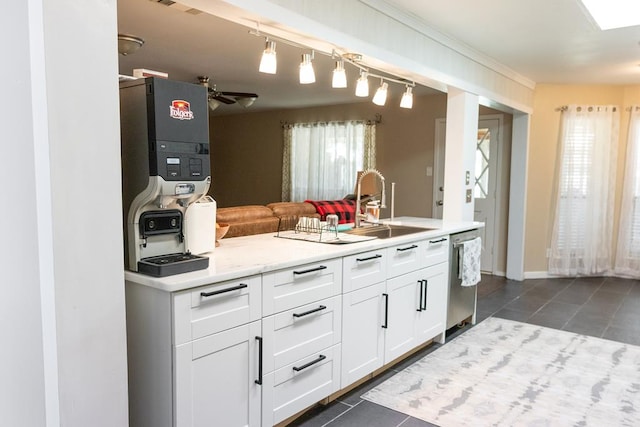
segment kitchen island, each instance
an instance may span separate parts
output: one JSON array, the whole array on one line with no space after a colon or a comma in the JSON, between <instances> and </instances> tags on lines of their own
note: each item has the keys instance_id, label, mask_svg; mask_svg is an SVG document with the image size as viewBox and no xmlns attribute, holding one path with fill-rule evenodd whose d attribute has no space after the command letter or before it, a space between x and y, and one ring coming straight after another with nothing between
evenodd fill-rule
<instances>
[{"instance_id":1,"label":"kitchen island","mask_svg":"<svg viewBox=\"0 0 640 427\"><path fill-rule=\"evenodd\" d=\"M224 239L211 255L208 269L161 278L126 271L127 319L131 426L180 426L221 425L271 426L280 423L317 402L343 390L432 340L443 342L446 322L448 286L449 234L482 227L481 222L445 223L440 220L400 217L393 224L421 227L423 231L396 237L345 244L325 244L278 238L273 233Z\"/></svg>"}]
</instances>

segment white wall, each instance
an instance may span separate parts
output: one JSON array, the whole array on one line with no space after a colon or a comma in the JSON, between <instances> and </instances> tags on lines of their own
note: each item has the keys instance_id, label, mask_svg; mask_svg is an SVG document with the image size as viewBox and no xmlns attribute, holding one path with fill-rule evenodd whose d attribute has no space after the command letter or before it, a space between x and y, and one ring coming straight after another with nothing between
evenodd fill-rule
<instances>
[{"instance_id":1,"label":"white wall","mask_svg":"<svg viewBox=\"0 0 640 427\"><path fill-rule=\"evenodd\" d=\"M0 66L0 80L2 84L2 101L0 105L0 119L2 159L0 170L0 180L4 185L2 233L3 241L0 259L2 294L0 301L0 340L2 347L0 354L0 407L1 425L40 426L45 423L45 364L41 307L42 294L40 276L42 269L39 254L38 223L38 209L34 125L38 119L31 100L32 92L30 73L30 29L28 25L28 16L31 3L23 1L6 4L0 18L0 35L3 57L10 58L11 66ZM55 382L55 365L53 370Z\"/></svg>"},{"instance_id":2,"label":"white wall","mask_svg":"<svg viewBox=\"0 0 640 427\"><path fill-rule=\"evenodd\" d=\"M3 100L0 104L2 131L3 165L0 172L5 191L2 265L4 293L0 303L0 337L4 346L0 356L0 413L2 425L126 426L128 421L123 263L121 213L119 127L117 69L117 29L116 0L87 1L63 0L30 0L9 3L0 16L0 32L3 42L3 56L11 59L11 67L0 67L3 87Z\"/></svg>"}]
</instances>

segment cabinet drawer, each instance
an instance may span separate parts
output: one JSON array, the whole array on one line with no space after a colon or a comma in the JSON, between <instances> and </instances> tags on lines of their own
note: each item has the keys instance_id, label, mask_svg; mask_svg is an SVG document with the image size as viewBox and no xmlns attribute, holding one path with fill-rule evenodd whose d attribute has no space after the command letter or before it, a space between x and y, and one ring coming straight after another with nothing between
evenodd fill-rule
<instances>
[{"instance_id":1,"label":"cabinet drawer","mask_svg":"<svg viewBox=\"0 0 640 427\"><path fill-rule=\"evenodd\" d=\"M264 376L263 391L263 426L272 426L310 406L340 389L340 345L338 344L281 368Z\"/></svg>"},{"instance_id":2,"label":"cabinet drawer","mask_svg":"<svg viewBox=\"0 0 640 427\"><path fill-rule=\"evenodd\" d=\"M350 256L343 258L343 291L344 293L363 288L382 281L386 280L387 260L386 252L383 248L378 250Z\"/></svg>"},{"instance_id":3,"label":"cabinet drawer","mask_svg":"<svg viewBox=\"0 0 640 427\"><path fill-rule=\"evenodd\" d=\"M263 274L263 317L340 294L342 289L342 259L339 258L267 273Z\"/></svg>"},{"instance_id":4,"label":"cabinet drawer","mask_svg":"<svg viewBox=\"0 0 640 427\"><path fill-rule=\"evenodd\" d=\"M325 348L333 346L341 341L341 324L342 312L340 295L263 318L264 352L264 369L266 373L280 368L302 358L313 354Z\"/></svg>"},{"instance_id":5,"label":"cabinet drawer","mask_svg":"<svg viewBox=\"0 0 640 427\"><path fill-rule=\"evenodd\" d=\"M173 300L174 308L174 345L179 345L202 337L257 320L261 318L261 276L252 276L246 278L214 284L175 294Z\"/></svg>"},{"instance_id":6,"label":"cabinet drawer","mask_svg":"<svg viewBox=\"0 0 640 427\"><path fill-rule=\"evenodd\" d=\"M440 236L440 237L429 239L423 242L424 254L423 259L424 263L423 265L428 267L448 260L449 254L449 236Z\"/></svg>"},{"instance_id":7,"label":"cabinet drawer","mask_svg":"<svg viewBox=\"0 0 640 427\"><path fill-rule=\"evenodd\" d=\"M387 248L387 277L395 277L413 271L417 270L423 266L422 248L423 242L412 242L394 246Z\"/></svg>"}]
</instances>

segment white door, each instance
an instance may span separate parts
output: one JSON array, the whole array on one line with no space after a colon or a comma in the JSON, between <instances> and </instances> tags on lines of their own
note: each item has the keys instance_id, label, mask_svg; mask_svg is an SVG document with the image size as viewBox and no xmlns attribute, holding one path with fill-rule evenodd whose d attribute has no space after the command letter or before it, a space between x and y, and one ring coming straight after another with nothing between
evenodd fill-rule
<instances>
[{"instance_id":1,"label":"white door","mask_svg":"<svg viewBox=\"0 0 640 427\"><path fill-rule=\"evenodd\" d=\"M479 122L476 155L474 195L474 220L486 223L482 233L483 247L481 265L482 271L494 273L494 261L493 256L494 250L497 178L499 174L498 168L500 131L502 120L501 116L481 116ZM432 208L432 214L434 218L442 218L442 205L445 188L444 179L444 167L446 119L437 119L436 123L433 198L434 204Z\"/></svg>"}]
</instances>

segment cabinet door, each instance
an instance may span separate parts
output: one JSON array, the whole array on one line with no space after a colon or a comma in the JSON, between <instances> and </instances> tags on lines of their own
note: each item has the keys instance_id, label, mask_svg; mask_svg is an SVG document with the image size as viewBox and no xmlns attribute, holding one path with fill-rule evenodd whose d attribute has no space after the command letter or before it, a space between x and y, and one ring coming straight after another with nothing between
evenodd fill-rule
<instances>
[{"instance_id":1,"label":"cabinet door","mask_svg":"<svg viewBox=\"0 0 640 427\"><path fill-rule=\"evenodd\" d=\"M415 333L415 323L418 318L420 283L422 269L387 280L386 292L383 296L382 307L383 324L385 324L385 352L384 362L387 363L400 356L418 345Z\"/></svg>"},{"instance_id":2,"label":"cabinet door","mask_svg":"<svg viewBox=\"0 0 640 427\"><path fill-rule=\"evenodd\" d=\"M434 266L420 270L418 279L420 282L422 298L416 322L416 329L417 345L421 344L444 332L446 328L448 277L448 263L441 263ZM438 341L442 341L442 336Z\"/></svg>"},{"instance_id":3,"label":"cabinet door","mask_svg":"<svg viewBox=\"0 0 640 427\"><path fill-rule=\"evenodd\" d=\"M367 375L383 365L384 345L384 333L380 308L382 304L382 294L384 290L384 281L343 295L343 322L342 355L341 387L344 388Z\"/></svg>"},{"instance_id":4,"label":"cabinet door","mask_svg":"<svg viewBox=\"0 0 640 427\"><path fill-rule=\"evenodd\" d=\"M255 382L258 378L259 347L257 337L261 335L261 321L257 321L175 347L175 420L174 425L178 427L191 426L195 427L216 425L233 427L242 426L260 426L261 402L261 386Z\"/></svg>"}]
</instances>

